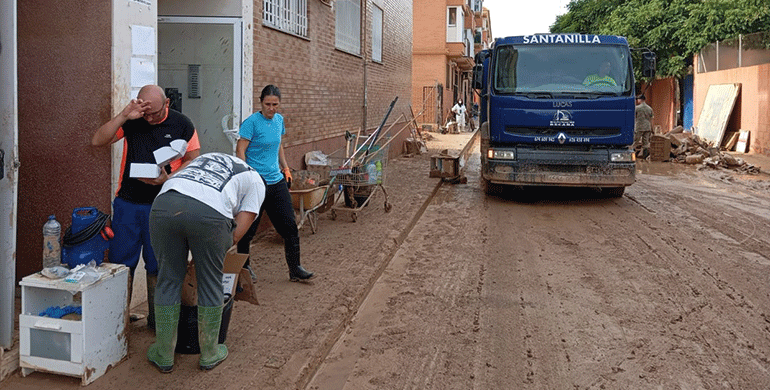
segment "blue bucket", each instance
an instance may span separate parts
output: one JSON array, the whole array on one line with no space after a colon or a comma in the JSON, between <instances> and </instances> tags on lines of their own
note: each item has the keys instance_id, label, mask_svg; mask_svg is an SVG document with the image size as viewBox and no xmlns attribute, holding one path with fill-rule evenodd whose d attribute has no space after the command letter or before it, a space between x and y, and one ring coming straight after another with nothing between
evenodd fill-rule
<instances>
[{"instance_id":1,"label":"blue bucket","mask_svg":"<svg viewBox=\"0 0 770 390\"><path fill-rule=\"evenodd\" d=\"M108 241L101 233L102 229L101 225L105 216L93 207L75 208L72 215L72 224L68 234L76 236L83 232L91 237L81 238L77 244L71 245L67 245L66 239L68 235L65 235L65 241L62 246L62 263L67 264L71 268L81 264L87 264L93 260L98 265L102 263L106 252L109 246Z\"/></svg>"}]
</instances>

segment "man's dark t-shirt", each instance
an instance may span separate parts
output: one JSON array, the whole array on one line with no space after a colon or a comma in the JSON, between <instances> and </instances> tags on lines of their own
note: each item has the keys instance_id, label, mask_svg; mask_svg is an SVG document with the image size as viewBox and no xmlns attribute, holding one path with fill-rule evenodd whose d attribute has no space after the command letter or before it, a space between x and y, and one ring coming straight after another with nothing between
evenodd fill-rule
<instances>
[{"instance_id":1,"label":"man's dark t-shirt","mask_svg":"<svg viewBox=\"0 0 770 390\"><path fill-rule=\"evenodd\" d=\"M117 196L130 202L142 204L151 204L163 186L147 184L138 179L129 177L131 163L155 163L154 151L159 148L170 145L171 141L178 139L182 139L189 143L195 132L195 127L191 120L176 110L169 109L167 118L159 124L151 125L143 118L126 121L121 128L125 142L123 160L121 168L121 180ZM170 173L170 167L166 166L167 173Z\"/></svg>"}]
</instances>

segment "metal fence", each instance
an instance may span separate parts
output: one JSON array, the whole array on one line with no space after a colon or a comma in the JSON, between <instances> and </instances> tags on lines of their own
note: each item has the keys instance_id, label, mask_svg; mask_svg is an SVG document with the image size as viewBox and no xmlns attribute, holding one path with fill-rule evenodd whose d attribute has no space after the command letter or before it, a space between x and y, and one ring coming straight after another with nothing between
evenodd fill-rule
<instances>
[{"instance_id":1,"label":"metal fence","mask_svg":"<svg viewBox=\"0 0 770 390\"><path fill-rule=\"evenodd\" d=\"M766 31L745 35L740 35L737 37L715 42L708 45L699 51L697 67L698 73L702 73L770 63L770 31Z\"/></svg>"}]
</instances>

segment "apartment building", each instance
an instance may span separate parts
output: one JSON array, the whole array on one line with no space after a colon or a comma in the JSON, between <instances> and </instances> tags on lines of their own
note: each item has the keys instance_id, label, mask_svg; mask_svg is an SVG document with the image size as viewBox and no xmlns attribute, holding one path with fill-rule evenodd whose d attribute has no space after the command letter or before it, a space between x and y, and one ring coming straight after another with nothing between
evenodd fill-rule
<instances>
[{"instance_id":1,"label":"apartment building","mask_svg":"<svg viewBox=\"0 0 770 390\"><path fill-rule=\"evenodd\" d=\"M418 123L435 128L445 124L450 114L450 109L458 99L463 99L469 109L474 97L471 87L472 75L475 54L491 45L492 40L490 15L488 10L483 7L483 0L414 0L412 67L412 100Z\"/></svg>"}]
</instances>

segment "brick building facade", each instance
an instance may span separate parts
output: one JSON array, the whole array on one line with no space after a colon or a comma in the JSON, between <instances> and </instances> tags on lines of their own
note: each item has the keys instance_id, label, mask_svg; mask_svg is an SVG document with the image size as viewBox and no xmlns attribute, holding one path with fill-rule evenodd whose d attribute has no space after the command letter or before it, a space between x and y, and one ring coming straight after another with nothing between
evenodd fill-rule
<instances>
[{"instance_id":1,"label":"brick building facade","mask_svg":"<svg viewBox=\"0 0 770 390\"><path fill-rule=\"evenodd\" d=\"M430 125L434 128L444 125L456 100L463 99L468 110L473 99L473 93L470 85L475 54L481 50L488 48L492 40L489 12L482 7L483 0L414 0L414 33L412 74L413 80L412 97L418 122L425 125Z\"/></svg>"},{"instance_id":2,"label":"brick building facade","mask_svg":"<svg viewBox=\"0 0 770 390\"><path fill-rule=\"evenodd\" d=\"M398 101L389 117L388 126L397 121L406 122L400 115L408 112L411 103L412 39L411 0L368 0L361 3L366 9L366 34L362 40L363 56L354 54L335 48L335 9L318 0L309 0L308 5L308 38L296 36L265 25L255 16L254 45L254 112L259 109L258 96L266 84L276 84L282 91L282 111L287 129L285 148L290 165L298 169L302 168L302 158L307 151L320 150L328 153L343 145L345 130L355 134L366 123L366 130L371 131L379 126L392 100L398 96ZM375 6L382 11L382 55L379 61L372 61L372 20ZM255 15L263 14L262 4L255 2ZM393 141L393 152L400 152L401 143ZM405 130L399 137L403 138L409 133ZM401 129L397 124L393 130Z\"/></svg>"}]
</instances>

